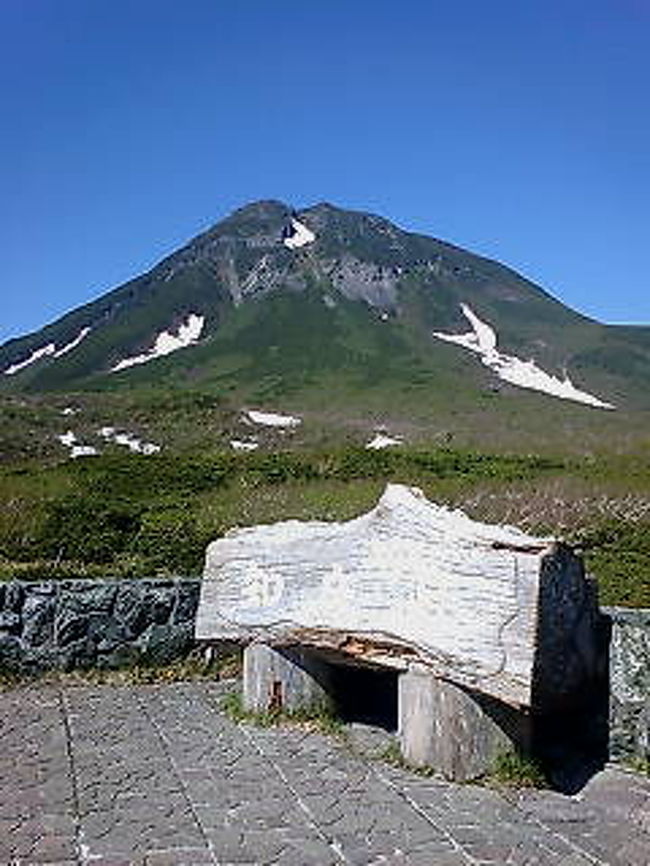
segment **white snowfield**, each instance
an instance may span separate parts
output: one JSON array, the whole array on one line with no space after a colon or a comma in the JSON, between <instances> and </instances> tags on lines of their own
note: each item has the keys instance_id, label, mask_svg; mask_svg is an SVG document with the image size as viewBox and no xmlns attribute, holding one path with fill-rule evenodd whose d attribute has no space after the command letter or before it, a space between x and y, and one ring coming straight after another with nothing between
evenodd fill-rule
<instances>
[{"instance_id":1,"label":"white snowfield","mask_svg":"<svg viewBox=\"0 0 650 866\"><path fill-rule=\"evenodd\" d=\"M140 453L147 456L160 452L162 446L149 442L144 442L131 434L127 433L118 433L114 427L107 426L102 428L98 431L100 436L108 441L112 441L116 444L124 446L134 453Z\"/></svg>"},{"instance_id":2,"label":"white snowfield","mask_svg":"<svg viewBox=\"0 0 650 866\"><path fill-rule=\"evenodd\" d=\"M169 330L161 331L156 337L153 347L143 354L124 358L112 367L110 372L115 372L138 365L146 363L157 358L162 357L180 349L188 347L197 342L203 329L205 317L191 312L186 321L181 323L175 335Z\"/></svg>"},{"instance_id":3,"label":"white snowfield","mask_svg":"<svg viewBox=\"0 0 650 866\"><path fill-rule=\"evenodd\" d=\"M365 448L368 449L377 450L393 446L398 446L402 444L402 440L378 432L373 439L366 444Z\"/></svg>"},{"instance_id":4,"label":"white snowfield","mask_svg":"<svg viewBox=\"0 0 650 866\"><path fill-rule=\"evenodd\" d=\"M68 431L64 434L60 434L56 437L60 443L67 447L72 447L77 441L76 436L73 431Z\"/></svg>"},{"instance_id":5,"label":"white snowfield","mask_svg":"<svg viewBox=\"0 0 650 866\"><path fill-rule=\"evenodd\" d=\"M562 399L569 400L604 409L615 409L615 406L575 387L566 373L563 380L544 371L532 360L524 361L514 356L504 354L497 349L497 336L492 327L478 318L467 304L461 304L462 311L472 327L472 331L461 335L433 332L433 336L441 340L459 345L479 355L483 364L496 372L499 378L513 385L542 392Z\"/></svg>"},{"instance_id":6,"label":"white snowfield","mask_svg":"<svg viewBox=\"0 0 650 866\"><path fill-rule=\"evenodd\" d=\"M72 447L70 454L71 458L75 459L79 457L92 456L99 456L99 451L93 446L81 445L77 445Z\"/></svg>"},{"instance_id":7,"label":"white snowfield","mask_svg":"<svg viewBox=\"0 0 650 866\"><path fill-rule=\"evenodd\" d=\"M301 419L297 417L275 413L264 412L256 410L245 410L244 415L248 420L256 424L264 426L284 428L294 428L298 426L302 423Z\"/></svg>"},{"instance_id":8,"label":"white snowfield","mask_svg":"<svg viewBox=\"0 0 650 866\"><path fill-rule=\"evenodd\" d=\"M50 343L36 350L26 359L20 362L13 364L4 370L4 375L12 375L29 366L40 359L54 354L56 350L56 347L54 343Z\"/></svg>"},{"instance_id":9,"label":"white snowfield","mask_svg":"<svg viewBox=\"0 0 650 866\"><path fill-rule=\"evenodd\" d=\"M89 327L84 327L74 339L60 349L56 350L54 353L54 358L59 358L77 347L90 332L91 328Z\"/></svg>"},{"instance_id":10,"label":"white snowfield","mask_svg":"<svg viewBox=\"0 0 650 866\"><path fill-rule=\"evenodd\" d=\"M66 433L55 436L61 444L70 449L70 457L74 459L86 456L97 456L100 452L93 446L81 444L73 431L68 430Z\"/></svg>"},{"instance_id":11,"label":"white snowfield","mask_svg":"<svg viewBox=\"0 0 650 866\"><path fill-rule=\"evenodd\" d=\"M316 236L308 227L293 217L291 220L291 226L293 230L293 234L289 237L285 237L283 240L284 245L291 249L296 249L313 242Z\"/></svg>"},{"instance_id":12,"label":"white snowfield","mask_svg":"<svg viewBox=\"0 0 650 866\"><path fill-rule=\"evenodd\" d=\"M3 371L5 375L13 375L41 359L50 356L57 359L77 347L90 331L90 327L84 327L74 339L57 350L55 343L50 343L34 351L29 357L22 361L11 365Z\"/></svg>"},{"instance_id":13,"label":"white snowfield","mask_svg":"<svg viewBox=\"0 0 650 866\"><path fill-rule=\"evenodd\" d=\"M117 444L128 447L131 452L138 453L148 456L157 453L161 450L161 446L150 442L144 442L128 433L118 433L114 427L106 426L97 431L98 435L106 441L113 441ZM75 458L85 456L96 456L101 452L95 447L81 443L73 431L69 430L65 433L55 436L61 444L70 449L70 457Z\"/></svg>"},{"instance_id":14,"label":"white snowfield","mask_svg":"<svg viewBox=\"0 0 650 866\"><path fill-rule=\"evenodd\" d=\"M247 440L230 440L230 444L233 449L237 451L244 452L249 452L258 449L259 443L253 441Z\"/></svg>"}]
</instances>

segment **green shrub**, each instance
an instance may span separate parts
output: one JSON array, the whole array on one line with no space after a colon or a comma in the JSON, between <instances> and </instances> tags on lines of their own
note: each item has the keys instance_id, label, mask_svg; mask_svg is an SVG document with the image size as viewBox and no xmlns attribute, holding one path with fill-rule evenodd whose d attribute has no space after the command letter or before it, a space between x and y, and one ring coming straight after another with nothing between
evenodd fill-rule
<instances>
[{"instance_id":1,"label":"green shrub","mask_svg":"<svg viewBox=\"0 0 650 866\"><path fill-rule=\"evenodd\" d=\"M645 757L637 756L629 760L628 767L635 772L648 776L650 776L650 757Z\"/></svg>"},{"instance_id":2,"label":"green shrub","mask_svg":"<svg viewBox=\"0 0 650 866\"><path fill-rule=\"evenodd\" d=\"M94 563L110 563L118 552L124 551L132 542L140 527L142 508L126 500L106 502L99 498L76 495L57 500L47 505L46 516L40 532L40 548L44 557L55 559L72 559Z\"/></svg>"},{"instance_id":3,"label":"green shrub","mask_svg":"<svg viewBox=\"0 0 650 866\"><path fill-rule=\"evenodd\" d=\"M138 455L104 455L91 461L75 461L67 469L77 487L83 489L86 495L92 494L143 500L147 503L157 496L175 494L194 494L216 489L224 484L234 474L235 464L233 458L226 456L207 459L160 456L144 458Z\"/></svg>"},{"instance_id":4,"label":"green shrub","mask_svg":"<svg viewBox=\"0 0 650 866\"><path fill-rule=\"evenodd\" d=\"M514 751L506 751L497 756L491 769L483 780L511 787L521 788L526 787L541 788L545 786L546 782L544 774L537 762L532 759Z\"/></svg>"},{"instance_id":5,"label":"green shrub","mask_svg":"<svg viewBox=\"0 0 650 866\"><path fill-rule=\"evenodd\" d=\"M592 529L583 531L578 537L585 549L587 569L597 576L601 603L605 604L638 607L650 607L650 522L646 520L632 523L621 521L607 521Z\"/></svg>"},{"instance_id":6,"label":"green shrub","mask_svg":"<svg viewBox=\"0 0 650 866\"><path fill-rule=\"evenodd\" d=\"M241 691L231 691L221 701L221 709L229 718L238 723L246 723L262 727L272 727L277 725L288 724L312 726L322 733L339 736L343 735L344 725L328 708L302 709L290 711L279 708L260 712L244 710Z\"/></svg>"},{"instance_id":7,"label":"green shrub","mask_svg":"<svg viewBox=\"0 0 650 866\"><path fill-rule=\"evenodd\" d=\"M148 568L157 573L164 572L183 574L194 574L201 571L206 547L209 541L213 540L214 533L200 533L189 504L185 508L180 506L161 510L150 510L143 515L138 531L129 544L129 552L141 557Z\"/></svg>"}]
</instances>

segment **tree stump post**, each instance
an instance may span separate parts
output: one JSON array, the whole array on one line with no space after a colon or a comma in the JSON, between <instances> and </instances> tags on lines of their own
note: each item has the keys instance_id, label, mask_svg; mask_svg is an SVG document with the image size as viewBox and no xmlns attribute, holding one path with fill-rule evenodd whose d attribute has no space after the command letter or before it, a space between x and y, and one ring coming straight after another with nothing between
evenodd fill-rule
<instances>
[{"instance_id":1,"label":"tree stump post","mask_svg":"<svg viewBox=\"0 0 650 866\"><path fill-rule=\"evenodd\" d=\"M329 682L329 668L311 653L299 648L274 649L262 643L252 643L244 649L243 672L243 708L248 712L264 713L269 712L290 712L302 711L317 712L330 709L331 702L327 689Z\"/></svg>"},{"instance_id":2,"label":"tree stump post","mask_svg":"<svg viewBox=\"0 0 650 866\"><path fill-rule=\"evenodd\" d=\"M422 665L414 665L399 676L398 697L399 740L402 757L410 765L417 767L428 767L453 780L462 781L476 778L490 771L499 755L514 750L527 751L529 743L528 718L526 712L511 710L499 702L488 700L477 694L436 677Z\"/></svg>"}]
</instances>

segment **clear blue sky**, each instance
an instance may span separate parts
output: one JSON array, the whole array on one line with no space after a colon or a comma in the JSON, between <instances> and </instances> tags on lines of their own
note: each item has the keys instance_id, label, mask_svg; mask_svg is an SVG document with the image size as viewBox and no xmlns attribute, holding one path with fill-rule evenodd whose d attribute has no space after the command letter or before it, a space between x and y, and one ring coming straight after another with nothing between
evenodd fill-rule
<instances>
[{"instance_id":1,"label":"clear blue sky","mask_svg":"<svg viewBox=\"0 0 650 866\"><path fill-rule=\"evenodd\" d=\"M201 230L248 201L272 197L300 207L323 200L384 215L404 227L446 239L515 267L576 309L605 321L650 323L650 0L455 0L139 0L0 0L0 223L2 306L0 341L32 330L145 270Z\"/></svg>"}]
</instances>

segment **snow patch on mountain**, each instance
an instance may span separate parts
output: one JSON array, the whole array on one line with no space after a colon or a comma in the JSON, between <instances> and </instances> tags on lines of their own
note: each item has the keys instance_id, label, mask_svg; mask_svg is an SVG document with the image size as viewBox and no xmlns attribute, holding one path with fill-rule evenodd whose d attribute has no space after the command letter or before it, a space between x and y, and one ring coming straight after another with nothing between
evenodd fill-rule
<instances>
[{"instance_id":1,"label":"snow patch on mountain","mask_svg":"<svg viewBox=\"0 0 650 866\"><path fill-rule=\"evenodd\" d=\"M301 419L293 416L285 415L254 410L244 410L244 417L253 423L264 426L284 428L294 428L298 426L302 423Z\"/></svg>"},{"instance_id":2,"label":"snow patch on mountain","mask_svg":"<svg viewBox=\"0 0 650 866\"><path fill-rule=\"evenodd\" d=\"M97 456L100 452L93 446L81 444L73 431L68 430L66 433L55 436L61 444L70 449L70 457L74 459L86 456Z\"/></svg>"},{"instance_id":3,"label":"snow patch on mountain","mask_svg":"<svg viewBox=\"0 0 650 866\"><path fill-rule=\"evenodd\" d=\"M99 452L94 446L82 445L77 445L72 447L70 454L71 458L75 459L79 457L92 456L98 456Z\"/></svg>"},{"instance_id":4,"label":"snow patch on mountain","mask_svg":"<svg viewBox=\"0 0 650 866\"><path fill-rule=\"evenodd\" d=\"M111 373L145 363L191 345L198 341L204 325L205 317L191 312L186 321L181 323L175 335L169 330L161 331L156 337L153 347L146 352L142 354L125 358L120 361L111 368Z\"/></svg>"},{"instance_id":5,"label":"snow patch on mountain","mask_svg":"<svg viewBox=\"0 0 650 866\"><path fill-rule=\"evenodd\" d=\"M461 304L462 311L472 327L472 331L461 335L433 332L433 336L441 340L459 345L479 355L483 364L493 370L499 378L513 385L542 392L563 399L578 402L598 408L614 409L615 406L575 387L566 373L563 380L544 371L532 360L524 361L519 358L499 352L497 348L497 335L492 327L478 318L467 304Z\"/></svg>"},{"instance_id":6,"label":"snow patch on mountain","mask_svg":"<svg viewBox=\"0 0 650 866\"><path fill-rule=\"evenodd\" d=\"M149 442L144 442L133 435L128 433L119 433L113 426L106 426L101 428L98 432L101 437L108 441L112 441L116 444L124 446L134 453L140 453L147 456L160 452L162 446Z\"/></svg>"},{"instance_id":7,"label":"snow patch on mountain","mask_svg":"<svg viewBox=\"0 0 650 866\"><path fill-rule=\"evenodd\" d=\"M394 446L398 446L402 444L402 440L397 438L392 437L378 432L373 439L366 444L365 449L378 450Z\"/></svg>"},{"instance_id":8,"label":"snow patch on mountain","mask_svg":"<svg viewBox=\"0 0 650 866\"><path fill-rule=\"evenodd\" d=\"M253 441L247 440L230 440L230 444L233 449L237 451L244 452L248 452L256 450L259 446L259 443Z\"/></svg>"},{"instance_id":9,"label":"snow patch on mountain","mask_svg":"<svg viewBox=\"0 0 650 866\"><path fill-rule=\"evenodd\" d=\"M90 331L90 327L84 327L74 339L57 350L55 343L50 343L36 350L28 357L24 360L11 365L3 371L4 375L13 375L37 361L45 357L50 356L57 359L77 347Z\"/></svg>"},{"instance_id":10,"label":"snow patch on mountain","mask_svg":"<svg viewBox=\"0 0 650 866\"><path fill-rule=\"evenodd\" d=\"M140 453L148 456L157 453L161 450L160 446L156 444L147 442L143 442L136 437L127 433L115 435L113 440L116 444L124 446L134 453Z\"/></svg>"},{"instance_id":11,"label":"snow patch on mountain","mask_svg":"<svg viewBox=\"0 0 650 866\"><path fill-rule=\"evenodd\" d=\"M56 350L53 357L58 358L69 352L78 346L86 336L87 336L91 329L90 327L84 327L74 339L60 349Z\"/></svg>"},{"instance_id":12,"label":"snow patch on mountain","mask_svg":"<svg viewBox=\"0 0 650 866\"><path fill-rule=\"evenodd\" d=\"M20 362L13 364L4 370L4 375L13 375L42 358L47 356L54 355L56 351L56 347L54 343L50 343L36 350L26 359Z\"/></svg>"},{"instance_id":13,"label":"snow patch on mountain","mask_svg":"<svg viewBox=\"0 0 650 866\"><path fill-rule=\"evenodd\" d=\"M67 447L72 447L77 441L76 436L73 431L68 431L64 434L60 434L56 436L56 437L60 443Z\"/></svg>"},{"instance_id":14,"label":"snow patch on mountain","mask_svg":"<svg viewBox=\"0 0 650 866\"><path fill-rule=\"evenodd\" d=\"M138 453L148 456L157 453L161 450L161 446L150 442L144 442L131 434L127 433L119 433L113 426L104 426L97 431L97 435L108 442L112 441L116 444L124 446L134 453ZM73 431L69 430L62 434L55 436L61 444L70 449L70 456L74 458L85 456L97 456L100 452L96 447L81 443Z\"/></svg>"},{"instance_id":15,"label":"snow patch on mountain","mask_svg":"<svg viewBox=\"0 0 650 866\"><path fill-rule=\"evenodd\" d=\"M291 249L296 249L313 242L316 236L308 227L293 217L291 220L291 234L283 238L283 242L285 246Z\"/></svg>"}]
</instances>

